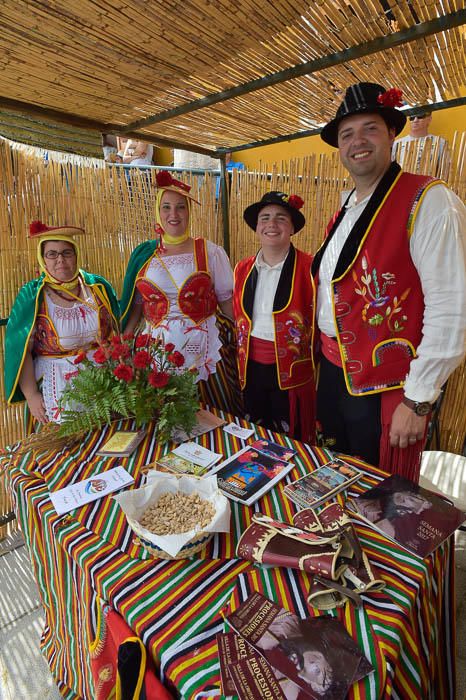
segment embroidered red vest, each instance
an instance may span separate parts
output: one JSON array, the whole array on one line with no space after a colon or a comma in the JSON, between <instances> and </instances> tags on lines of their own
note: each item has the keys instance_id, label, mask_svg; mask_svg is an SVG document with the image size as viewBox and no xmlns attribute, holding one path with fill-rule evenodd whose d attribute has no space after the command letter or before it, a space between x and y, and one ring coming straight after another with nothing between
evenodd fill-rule
<instances>
[{"instance_id":1,"label":"embroidered red vest","mask_svg":"<svg viewBox=\"0 0 466 700\"><path fill-rule=\"evenodd\" d=\"M216 313L218 303L211 276L208 270L207 250L205 239L197 238L194 241L194 258L196 270L182 284L178 291L178 304L181 312L196 324L200 323ZM143 299L143 309L144 317L155 327L161 324L168 314L170 309L170 299L163 289L146 277L147 270L152 258L152 256L143 266L137 275L136 286Z\"/></svg>"},{"instance_id":2,"label":"embroidered red vest","mask_svg":"<svg viewBox=\"0 0 466 700\"><path fill-rule=\"evenodd\" d=\"M356 256L343 273L331 281L338 341L348 392L353 395L368 394L401 387L404 383L412 359L416 357L416 349L421 340L424 308L424 300L420 279L410 254L409 240L419 206L426 191L440 181L428 177L399 173L377 209L360 242Z\"/></svg>"},{"instance_id":3,"label":"embroidered red vest","mask_svg":"<svg viewBox=\"0 0 466 700\"><path fill-rule=\"evenodd\" d=\"M76 355L77 349L64 350L60 343L58 334L48 314L46 302L44 298L41 301L35 323L32 352L34 356L50 356L55 357ZM99 322L99 333L90 347L97 347L97 342L105 340L111 335L112 331L118 331L113 326L112 316L98 293L92 293L97 306Z\"/></svg>"},{"instance_id":4,"label":"embroidered red vest","mask_svg":"<svg viewBox=\"0 0 466 700\"><path fill-rule=\"evenodd\" d=\"M307 383L313 377L314 369L311 348L313 340L313 323L315 299L313 282L310 269L313 257L292 247L283 267L274 301L273 320L275 335L275 348L278 383L281 389L291 389ZM252 322L252 313L257 275L254 256L239 262L235 269L235 277L233 301L237 339L239 376L241 388L245 387Z\"/></svg>"}]
</instances>

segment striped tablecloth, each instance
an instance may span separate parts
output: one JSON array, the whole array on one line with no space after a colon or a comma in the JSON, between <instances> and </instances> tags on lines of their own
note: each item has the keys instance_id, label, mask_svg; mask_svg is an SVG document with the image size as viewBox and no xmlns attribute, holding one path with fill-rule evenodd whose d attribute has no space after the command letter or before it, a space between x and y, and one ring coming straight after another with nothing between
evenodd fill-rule
<instances>
[{"instance_id":1,"label":"striped tablecloth","mask_svg":"<svg viewBox=\"0 0 466 700\"><path fill-rule=\"evenodd\" d=\"M131 422L121 422L87 437L83 442L59 452L18 457L10 468L8 478L17 514L30 551L46 617L41 645L62 695L69 700L94 698L93 682L90 670L89 647L95 636L98 599L106 600L118 611L150 651L165 685L180 698L219 697L219 670L215 634L224 629L220 612L228 605L236 605L252 590L257 590L303 616L320 614L305 603L310 584L308 575L288 569L262 569L235 558L235 545L256 510L290 521L295 508L284 496L282 486L328 461L328 452L256 428L256 437L267 437L296 448L295 467L286 478L250 508L232 502L231 534L215 536L206 549L192 559L173 561L151 559L135 540L118 505L109 496L60 517L55 513L48 493L122 463L140 484L142 467L170 449L173 445L158 446L150 432L133 456L123 459L98 457L96 451L116 429L131 428ZM356 525L362 543L387 585L385 591L364 596L364 606L357 610L351 603L335 612L376 668L376 672L352 687L349 697L356 699L396 698L418 700L454 699L454 667L453 548L448 540L426 560L418 559L368 528ZM229 457L245 443L219 429L198 438L199 443ZM355 493L368 488L386 475L352 458L347 459L365 473L354 489Z\"/></svg>"}]
</instances>

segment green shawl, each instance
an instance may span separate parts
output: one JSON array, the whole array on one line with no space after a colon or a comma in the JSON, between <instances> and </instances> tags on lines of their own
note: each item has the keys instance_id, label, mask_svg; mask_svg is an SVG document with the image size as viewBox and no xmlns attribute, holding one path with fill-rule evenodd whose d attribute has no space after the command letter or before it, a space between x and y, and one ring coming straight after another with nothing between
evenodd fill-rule
<instances>
[{"instance_id":1,"label":"green shawl","mask_svg":"<svg viewBox=\"0 0 466 700\"><path fill-rule=\"evenodd\" d=\"M41 293L45 283L43 274L39 277L23 285L16 298L6 327L5 341L4 378L5 394L8 404L25 400L18 384L30 337L33 330L41 300ZM117 328L119 327L119 310L117 298L114 289L106 279L99 275L93 275L83 270L79 270L85 283L89 287L98 286L103 295L107 300L107 307L111 314Z\"/></svg>"}]
</instances>

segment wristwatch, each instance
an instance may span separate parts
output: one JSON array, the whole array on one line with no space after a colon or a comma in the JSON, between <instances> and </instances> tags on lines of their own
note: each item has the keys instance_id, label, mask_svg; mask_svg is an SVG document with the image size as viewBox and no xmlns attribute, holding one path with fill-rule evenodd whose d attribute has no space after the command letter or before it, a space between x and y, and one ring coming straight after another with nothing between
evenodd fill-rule
<instances>
[{"instance_id":1,"label":"wristwatch","mask_svg":"<svg viewBox=\"0 0 466 700\"><path fill-rule=\"evenodd\" d=\"M403 398L403 403L407 406L412 410L413 410L416 415L421 416L425 416L429 414L432 410L433 404L426 402L417 402L406 397Z\"/></svg>"}]
</instances>

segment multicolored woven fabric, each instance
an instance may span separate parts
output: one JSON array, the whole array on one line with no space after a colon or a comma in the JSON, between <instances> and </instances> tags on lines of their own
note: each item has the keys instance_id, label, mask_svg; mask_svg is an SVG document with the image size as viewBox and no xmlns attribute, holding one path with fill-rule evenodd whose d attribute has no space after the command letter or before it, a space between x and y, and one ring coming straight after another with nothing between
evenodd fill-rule
<instances>
[{"instance_id":1,"label":"multicolored woven fabric","mask_svg":"<svg viewBox=\"0 0 466 700\"><path fill-rule=\"evenodd\" d=\"M173 561L152 559L135 540L116 502L109 496L60 517L56 514L47 493L119 464L130 470L139 486L142 468L173 446L157 446L150 431L134 455L124 459L98 457L95 453L114 430L131 427L131 422L121 422L89 436L80 444L53 454L19 457L9 471L9 481L21 526L29 547L46 616L41 646L63 697L69 700L91 700L94 695L88 650L96 632L96 597L109 602L147 646L168 689L176 696L192 700L201 697L220 697L219 672L215 634L224 629L221 612L238 605L250 590L257 590L303 616L320 614L305 602L311 584L306 574L288 569L264 569L235 558L235 545L256 510L290 521L296 507L283 496L283 485L328 461L328 453L257 428L256 437L267 437L296 448L295 467L287 477L250 509L232 502L231 534L215 536L206 549L192 559ZM363 545L387 584L385 591L364 596L364 608L357 609L351 604L335 612L376 668L376 672L352 687L349 697L355 700L389 698L446 700L454 697L454 618L451 596L452 589L453 550L448 540L426 560L419 560L369 528L356 525ZM197 439L205 446L229 456L245 444L219 428ZM354 459L347 459L365 473L353 492L364 491L386 475Z\"/></svg>"}]
</instances>

